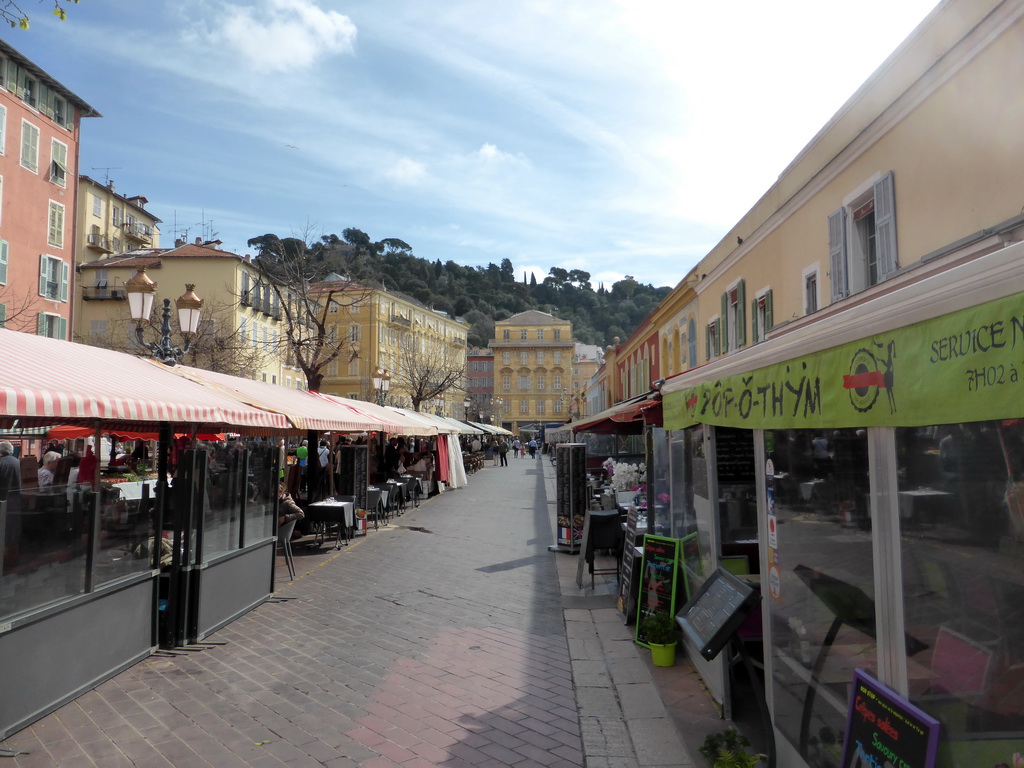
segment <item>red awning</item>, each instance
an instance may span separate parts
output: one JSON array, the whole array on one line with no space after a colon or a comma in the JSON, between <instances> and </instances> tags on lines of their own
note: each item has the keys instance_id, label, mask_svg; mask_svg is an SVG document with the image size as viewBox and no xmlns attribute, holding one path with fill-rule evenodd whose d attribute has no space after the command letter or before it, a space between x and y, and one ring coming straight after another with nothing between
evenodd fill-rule
<instances>
[{"instance_id":1,"label":"red awning","mask_svg":"<svg viewBox=\"0 0 1024 768\"><path fill-rule=\"evenodd\" d=\"M662 424L661 402L660 395L650 396L646 395L640 398L634 398L616 405L599 413L568 425L574 433L585 432L639 432L644 424L658 426Z\"/></svg>"},{"instance_id":2,"label":"red awning","mask_svg":"<svg viewBox=\"0 0 1024 768\"><path fill-rule=\"evenodd\" d=\"M234 427L225 431L274 431L290 429L291 425L283 415L253 407L204 385L176 375L167 366L151 360L114 351L0 328L0 419L8 423L17 420L20 425L48 425L56 423L89 424L100 421L135 429L157 422L195 425L205 431L222 431L211 427Z\"/></svg>"},{"instance_id":3,"label":"red awning","mask_svg":"<svg viewBox=\"0 0 1024 768\"><path fill-rule=\"evenodd\" d=\"M93 437L96 430L88 426L62 425L48 429L47 434L48 439L60 440ZM113 428L101 428L101 433L115 438L120 441L139 440L159 440L159 433L154 431L136 431ZM200 433L195 436L197 440L208 442L224 442L226 438L226 433ZM177 432L174 437L192 437L189 433Z\"/></svg>"}]
</instances>

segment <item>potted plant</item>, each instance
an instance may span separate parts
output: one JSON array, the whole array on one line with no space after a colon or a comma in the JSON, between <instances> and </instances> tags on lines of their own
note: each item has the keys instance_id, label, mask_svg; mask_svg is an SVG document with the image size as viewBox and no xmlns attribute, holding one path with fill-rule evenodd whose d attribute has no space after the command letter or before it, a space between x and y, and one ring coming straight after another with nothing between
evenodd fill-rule
<instances>
[{"instance_id":1,"label":"potted plant","mask_svg":"<svg viewBox=\"0 0 1024 768\"><path fill-rule=\"evenodd\" d=\"M659 611L644 617L640 624L640 634L645 642L651 647L652 655L652 660L655 666L670 666L674 664L676 644L677 640L675 619L670 613Z\"/></svg>"},{"instance_id":2,"label":"potted plant","mask_svg":"<svg viewBox=\"0 0 1024 768\"><path fill-rule=\"evenodd\" d=\"M712 768L758 768L763 756L751 753L745 748L750 746L750 740L732 728L723 731L708 735L699 751Z\"/></svg>"}]
</instances>

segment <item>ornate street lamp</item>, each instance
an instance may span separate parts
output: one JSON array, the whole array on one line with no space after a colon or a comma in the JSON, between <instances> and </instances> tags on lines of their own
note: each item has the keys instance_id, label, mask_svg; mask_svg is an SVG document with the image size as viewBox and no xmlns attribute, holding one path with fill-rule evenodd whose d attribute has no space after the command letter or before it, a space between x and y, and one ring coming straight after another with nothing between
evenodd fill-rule
<instances>
[{"instance_id":1,"label":"ornate street lamp","mask_svg":"<svg viewBox=\"0 0 1024 768\"><path fill-rule=\"evenodd\" d=\"M179 329L184 341L184 347L175 347L171 340L171 300L167 298L163 299L161 338L159 342L146 342L144 336L144 327L151 323L151 316L157 285L145 272L145 268L142 268L125 284L131 318L136 324L136 340L139 345L149 351L155 359L172 366L178 362L181 356L189 352L198 332L201 310L203 301L194 293L195 284L186 284L186 292L175 300L179 321Z\"/></svg>"},{"instance_id":2,"label":"ornate street lamp","mask_svg":"<svg viewBox=\"0 0 1024 768\"><path fill-rule=\"evenodd\" d=\"M471 406L471 401L468 397L463 401L464 409L464 414L463 418L469 421L469 409Z\"/></svg>"},{"instance_id":3,"label":"ornate street lamp","mask_svg":"<svg viewBox=\"0 0 1024 768\"><path fill-rule=\"evenodd\" d=\"M375 392L376 392L377 404L381 406L385 405L387 394L390 387L391 375L386 371L382 371L379 367L374 372L372 379Z\"/></svg>"},{"instance_id":4,"label":"ornate street lamp","mask_svg":"<svg viewBox=\"0 0 1024 768\"><path fill-rule=\"evenodd\" d=\"M436 402L436 407L435 411L438 416L443 415L444 405L445 399L443 393L437 397Z\"/></svg>"}]
</instances>

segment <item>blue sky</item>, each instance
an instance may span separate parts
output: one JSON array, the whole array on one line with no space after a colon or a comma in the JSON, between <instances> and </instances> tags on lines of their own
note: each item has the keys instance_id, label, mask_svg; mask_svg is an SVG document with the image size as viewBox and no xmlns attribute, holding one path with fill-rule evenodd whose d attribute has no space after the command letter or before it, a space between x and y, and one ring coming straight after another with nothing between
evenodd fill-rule
<instances>
[{"instance_id":1,"label":"blue sky","mask_svg":"<svg viewBox=\"0 0 1024 768\"><path fill-rule=\"evenodd\" d=\"M217 235L231 252L247 253L246 240L267 233L315 237L356 226L374 238L397 237L409 243L418 257L476 266L510 259L518 276L533 271L541 280L552 266L585 270L607 285L627 274L654 285L674 285L762 195L796 154L934 6L937 0L861 0L853 14L848 4L803 0L715 3L668 0L265 0L238 2L211 0L81 0L62 24L50 15L49 0L20 0L33 19L30 30L0 29L6 40L104 115L83 123L80 171L98 180L114 180L118 193L146 195L150 211L162 219L162 243Z\"/></svg>"}]
</instances>

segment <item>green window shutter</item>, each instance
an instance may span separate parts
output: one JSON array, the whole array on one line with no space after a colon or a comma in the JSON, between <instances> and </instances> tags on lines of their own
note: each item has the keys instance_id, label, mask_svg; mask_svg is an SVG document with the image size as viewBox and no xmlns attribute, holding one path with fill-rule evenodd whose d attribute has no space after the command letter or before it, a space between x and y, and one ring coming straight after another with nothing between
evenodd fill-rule
<instances>
[{"instance_id":1,"label":"green window shutter","mask_svg":"<svg viewBox=\"0 0 1024 768\"><path fill-rule=\"evenodd\" d=\"M772 291L770 288L765 295L765 325L764 332L766 333L772 329L774 324L773 319L773 298Z\"/></svg>"},{"instance_id":2,"label":"green window shutter","mask_svg":"<svg viewBox=\"0 0 1024 768\"><path fill-rule=\"evenodd\" d=\"M894 199L894 179L893 172L891 171L874 184L875 227L878 256L879 280L883 280L895 272L898 267Z\"/></svg>"},{"instance_id":3,"label":"green window shutter","mask_svg":"<svg viewBox=\"0 0 1024 768\"><path fill-rule=\"evenodd\" d=\"M722 354L728 350L728 343L725 335L728 331L728 324L727 320L728 312L728 293L723 293L721 297L721 312L719 321L720 329L716 346Z\"/></svg>"},{"instance_id":4,"label":"green window shutter","mask_svg":"<svg viewBox=\"0 0 1024 768\"><path fill-rule=\"evenodd\" d=\"M746 309L745 286L745 280L741 279L737 285L736 292L737 290L736 335L737 347L743 347L746 343L746 330L745 313Z\"/></svg>"},{"instance_id":5,"label":"green window shutter","mask_svg":"<svg viewBox=\"0 0 1024 768\"><path fill-rule=\"evenodd\" d=\"M7 327L5 326L6 320L6 304L0 303L0 328Z\"/></svg>"},{"instance_id":6,"label":"green window shutter","mask_svg":"<svg viewBox=\"0 0 1024 768\"><path fill-rule=\"evenodd\" d=\"M60 300L67 303L69 294L69 272L70 270L68 262L61 262L61 273Z\"/></svg>"},{"instance_id":7,"label":"green window shutter","mask_svg":"<svg viewBox=\"0 0 1024 768\"><path fill-rule=\"evenodd\" d=\"M6 285L8 277L8 258L9 246L8 241L0 240L0 284Z\"/></svg>"},{"instance_id":8,"label":"green window shutter","mask_svg":"<svg viewBox=\"0 0 1024 768\"><path fill-rule=\"evenodd\" d=\"M725 329L721 319L715 321L717 332L715 335L715 355L719 356L727 350L723 337L725 332Z\"/></svg>"},{"instance_id":9,"label":"green window shutter","mask_svg":"<svg viewBox=\"0 0 1024 768\"><path fill-rule=\"evenodd\" d=\"M712 360L711 338L711 334L712 324L708 324L706 327L705 338L706 345L705 361Z\"/></svg>"},{"instance_id":10,"label":"green window shutter","mask_svg":"<svg viewBox=\"0 0 1024 768\"><path fill-rule=\"evenodd\" d=\"M58 337L62 340L67 340L67 318L61 317L58 320Z\"/></svg>"},{"instance_id":11,"label":"green window shutter","mask_svg":"<svg viewBox=\"0 0 1024 768\"><path fill-rule=\"evenodd\" d=\"M751 301L750 309L751 315L751 324L752 334L751 341L754 345L759 341L758 314L757 309L759 300L755 299Z\"/></svg>"},{"instance_id":12,"label":"green window shutter","mask_svg":"<svg viewBox=\"0 0 1024 768\"><path fill-rule=\"evenodd\" d=\"M47 271L47 257L41 254L40 259L39 286L39 295L43 296L47 296L47 280L48 276Z\"/></svg>"},{"instance_id":13,"label":"green window shutter","mask_svg":"<svg viewBox=\"0 0 1024 768\"><path fill-rule=\"evenodd\" d=\"M46 335L46 319L44 314L40 313L37 317L37 335L44 336Z\"/></svg>"}]
</instances>

